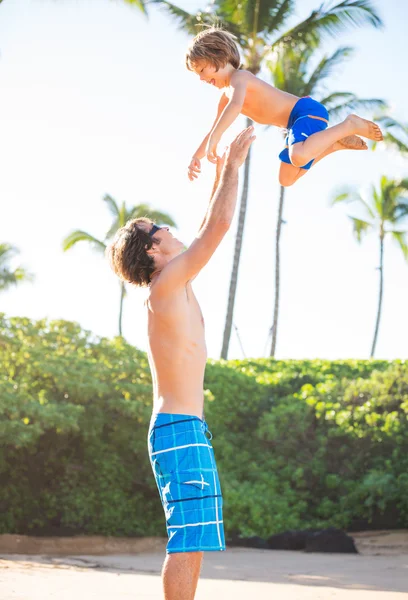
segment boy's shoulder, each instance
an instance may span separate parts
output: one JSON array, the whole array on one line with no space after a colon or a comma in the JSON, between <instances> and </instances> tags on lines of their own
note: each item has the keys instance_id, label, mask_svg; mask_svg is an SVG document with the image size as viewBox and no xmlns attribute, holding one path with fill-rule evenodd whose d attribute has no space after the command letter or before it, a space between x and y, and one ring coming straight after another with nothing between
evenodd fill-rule
<instances>
[{"instance_id":1,"label":"boy's shoulder","mask_svg":"<svg viewBox=\"0 0 408 600\"><path fill-rule=\"evenodd\" d=\"M253 74L248 71L244 70L235 70L231 77L231 83L235 83L238 81L248 81L256 76L253 75Z\"/></svg>"}]
</instances>

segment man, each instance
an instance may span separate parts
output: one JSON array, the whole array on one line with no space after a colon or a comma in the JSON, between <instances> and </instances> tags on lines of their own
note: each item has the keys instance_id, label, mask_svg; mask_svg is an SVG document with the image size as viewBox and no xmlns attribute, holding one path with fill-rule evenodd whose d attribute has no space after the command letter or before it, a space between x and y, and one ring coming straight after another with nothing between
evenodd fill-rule
<instances>
[{"instance_id":1,"label":"man","mask_svg":"<svg viewBox=\"0 0 408 600\"><path fill-rule=\"evenodd\" d=\"M182 243L171 235L167 227L160 227L147 219L134 219L119 230L107 251L113 270L122 280L138 285L149 286L149 295L146 302L148 313L149 361L153 379L154 404L148 439L150 459L165 512L168 534L167 556L163 568L164 600L193 600L198 581L204 551L225 551L221 491L212 447L210 443L211 435L203 418L203 382L207 356L202 312L192 290L191 282L208 262L230 227L236 206L239 168L244 162L251 144L255 138L251 126L237 136L222 159L218 159L216 178L210 203L201 228L191 246L185 251Z\"/></svg>"}]
</instances>

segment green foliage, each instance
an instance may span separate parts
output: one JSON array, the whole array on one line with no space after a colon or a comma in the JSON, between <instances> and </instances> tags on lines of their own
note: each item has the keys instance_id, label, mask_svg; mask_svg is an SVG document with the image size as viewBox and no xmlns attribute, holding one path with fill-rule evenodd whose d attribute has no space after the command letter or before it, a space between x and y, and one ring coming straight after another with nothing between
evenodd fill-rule
<instances>
[{"instance_id":1,"label":"green foliage","mask_svg":"<svg viewBox=\"0 0 408 600\"><path fill-rule=\"evenodd\" d=\"M206 417L212 432L224 495L226 532L266 536L289 529L332 525L343 527L408 527L408 363L399 361L281 361L261 359L240 361L208 361L205 383ZM120 339L99 339L70 322L31 321L23 318L7 319L0 315L0 533L89 533L109 535L164 535L164 519L147 454L146 438L151 409L152 388L147 356Z\"/></svg>"},{"instance_id":2,"label":"green foliage","mask_svg":"<svg viewBox=\"0 0 408 600\"><path fill-rule=\"evenodd\" d=\"M34 276L21 266L16 268L11 267L10 263L12 260L19 252L17 248L7 243L0 243L0 292L9 288L14 285L18 285L20 282L29 281L33 281Z\"/></svg>"}]
</instances>

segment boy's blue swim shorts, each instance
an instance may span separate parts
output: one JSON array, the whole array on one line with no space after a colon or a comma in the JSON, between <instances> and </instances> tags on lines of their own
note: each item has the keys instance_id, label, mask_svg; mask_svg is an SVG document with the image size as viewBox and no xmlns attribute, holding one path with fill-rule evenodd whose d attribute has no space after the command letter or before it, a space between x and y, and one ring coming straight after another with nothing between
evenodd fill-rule
<instances>
[{"instance_id":1,"label":"boy's blue swim shorts","mask_svg":"<svg viewBox=\"0 0 408 600\"><path fill-rule=\"evenodd\" d=\"M165 514L168 534L167 553L206 551L225 551L225 543L222 510L222 496L213 449L210 440L212 436L205 421L195 416L179 414L157 413L152 416L148 437L149 455Z\"/></svg>"},{"instance_id":2,"label":"boy's blue swim shorts","mask_svg":"<svg viewBox=\"0 0 408 600\"><path fill-rule=\"evenodd\" d=\"M280 161L291 164L289 153L289 148L294 144L305 141L309 136L317 132L324 130L328 127L328 123L329 117L327 109L321 104L310 97L304 97L299 99L291 111L287 127L287 136L285 142L286 147L279 155ZM300 168L306 169L310 169L314 160L313 159Z\"/></svg>"}]
</instances>

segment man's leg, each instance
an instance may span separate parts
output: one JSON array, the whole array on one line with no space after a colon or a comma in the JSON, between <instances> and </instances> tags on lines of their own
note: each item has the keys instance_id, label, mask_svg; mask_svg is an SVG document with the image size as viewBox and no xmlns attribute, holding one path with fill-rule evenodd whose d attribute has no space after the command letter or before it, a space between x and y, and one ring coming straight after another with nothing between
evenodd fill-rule
<instances>
[{"instance_id":1,"label":"man's leg","mask_svg":"<svg viewBox=\"0 0 408 600\"><path fill-rule=\"evenodd\" d=\"M203 552L185 552L181 553L173 553L167 555L164 563L162 572L164 593L165 600L194 600L202 562Z\"/></svg>"},{"instance_id":2,"label":"man's leg","mask_svg":"<svg viewBox=\"0 0 408 600\"><path fill-rule=\"evenodd\" d=\"M346 137L335 143L313 161L312 167L322 159L330 154L339 150L344 150L348 149L355 150L367 150L367 144L362 139L355 135L351 135ZM302 176L307 173L308 169L304 169L282 162L280 167L279 178L279 182L284 188L292 185Z\"/></svg>"},{"instance_id":3,"label":"man's leg","mask_svg":"<svg viewBox=\"0 0 408 600\"><path fill-rule=\"evenodd\" d=\"M304 141L293 144L289 150L290 159L293 165L298 167L306 164L315 157L324 157L321 155L329 150L329 153L336 151L332 149L334 144L342 139L355 134L380 142L383 138L381 131L378 125L370 121L363 119L356 115L349 115L342 123L321 131L312 134Z\"/></svg>"}]
</instances>

